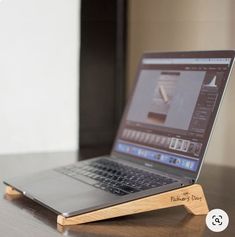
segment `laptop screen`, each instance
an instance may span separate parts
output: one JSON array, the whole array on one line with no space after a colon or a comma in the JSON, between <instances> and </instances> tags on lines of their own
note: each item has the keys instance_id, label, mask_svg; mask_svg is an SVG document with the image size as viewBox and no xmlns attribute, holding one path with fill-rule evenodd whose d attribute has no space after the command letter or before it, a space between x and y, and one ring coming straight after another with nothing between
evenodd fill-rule
<instances>
[{"instance_id":1,"label":"laptop screen","mask_svg":"<svg viewBox=\"0 0 235 237\"><path fill-rule=\"evenodd\" d=\"M143 159L149 160L177 168L196 172L199 167L200 161L203 156L220 101L224 90L233 58L225 57L186 57L155 57L152 53L143 55L140 63L137 78L132 95L123 118L114 147L114 151Z\"/></svg>"}]
</instances>

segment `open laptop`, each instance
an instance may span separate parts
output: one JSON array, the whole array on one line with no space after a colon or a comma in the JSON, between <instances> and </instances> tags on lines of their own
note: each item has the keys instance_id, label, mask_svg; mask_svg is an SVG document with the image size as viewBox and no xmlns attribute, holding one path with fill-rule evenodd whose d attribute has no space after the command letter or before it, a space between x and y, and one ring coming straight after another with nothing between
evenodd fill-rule
<instances>
[{"instance_id":1,"label":"open laptop","mask_svg":"<svg viewBox=\"0 0 235 237\"><path fill-rule=\"evenodd\" d=\"M191 185L197 180L216 116L231 70L234 59L235 51L202 51L200 52L187 52L145 53L140 60L136 79L132 93L128 102L110 155L96 158L22 177L8 179L4 183L13 187L35 201L66 217L84 213L101 208L178 188L182 186Z\"/></svg>"}]
</instances>

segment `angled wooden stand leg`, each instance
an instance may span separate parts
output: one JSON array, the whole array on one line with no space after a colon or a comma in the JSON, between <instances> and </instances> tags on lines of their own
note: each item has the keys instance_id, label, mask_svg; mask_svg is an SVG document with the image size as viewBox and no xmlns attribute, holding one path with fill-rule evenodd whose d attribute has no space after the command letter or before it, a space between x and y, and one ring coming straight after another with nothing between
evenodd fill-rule
<instances>
[{"instance_id":1,"label":"angled wooden stand leg","mask_svg":"<svg viewBox=\"0 0 235 237\"><path fill-rule=\"evenodd\" d=\"M87 213L67 218L61 215L59 215L57 219L57 223L61 225L74 225L86 223L101 220L133 214L150 211L165 208L173 207L182 205L186 207L187 211L195 215L204 215L208 213L208 208L207 204L202 188L198 183L193 185L184 187L159 194L154 195L147 197L142 198L124 203L101 209Z\"/></svg>"},{"instance_id":2,"label":"angled wooden stand leg","mask_svg":"<svg viewBox=\"0 0 235 237\"><path fill-rule=\"evenodd\" d=\"M7 195L15 196L19 196L23 194L19 192L13 188L9 186L7 186L5 192Z\"/></svg>"}]
</instances>

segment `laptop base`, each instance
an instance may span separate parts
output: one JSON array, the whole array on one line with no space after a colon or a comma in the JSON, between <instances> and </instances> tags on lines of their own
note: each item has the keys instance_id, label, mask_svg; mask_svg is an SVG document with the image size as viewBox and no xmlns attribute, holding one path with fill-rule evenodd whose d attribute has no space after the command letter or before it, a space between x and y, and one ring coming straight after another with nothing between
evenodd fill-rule
<instances>
[{"instance_id":1,"label":"laptop base","mask_svg":"<svg viewBox=\"0 0 235 237\"><path fill-rule=\"evenodd\" d=\"M102 220L140 213L150 211L166 208L177 206L184 206L188 212L194 215L206 215L209 211L206 199L201 185L197 184L192 185L188 186L169 191L162 193L142 198L124 203L108 207L71 217L65 217L59 214L57 218L57 223L62 226L82 224ZM6 195L17 196L22 194L8 185L6 188Z\"/></svg>"}]
</instances>

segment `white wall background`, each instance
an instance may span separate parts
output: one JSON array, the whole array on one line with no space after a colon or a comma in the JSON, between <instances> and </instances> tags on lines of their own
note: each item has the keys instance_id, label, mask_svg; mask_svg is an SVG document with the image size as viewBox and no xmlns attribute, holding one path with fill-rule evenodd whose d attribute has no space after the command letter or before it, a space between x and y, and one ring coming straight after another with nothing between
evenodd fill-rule
<instances>
[{"instance_id":1,"label":"white wall background","mask_svg":"<svg viewBox=\"0 0 235 237\"><path fill-rule=\"evenodd\" d=\"M132 84L136 70L138 61L143 51L198 50L235 49L235 0L179 0L175 1L171 0L129 0L128 39L128 89ZM235 149L234 141L235 133L235 112L234 108L235 94L235 70L234 70L226 92L211 141L205 159L206 162L222 165L235 166L235 157L234 159Z\"/></svg>"},{"instance_id":2,"label":"white wall background","mask_svg":"<svg viewBox=\"0 0 235 237\"><path fill-rule=\"evenodd\" d=\"M1 0L0 3L0 154L7 153L18 153L48 151L57 151L76 150L78 145L78 71L79 27L80 25L79 20L80 0Z\"/></svg>"}]
</instances>

